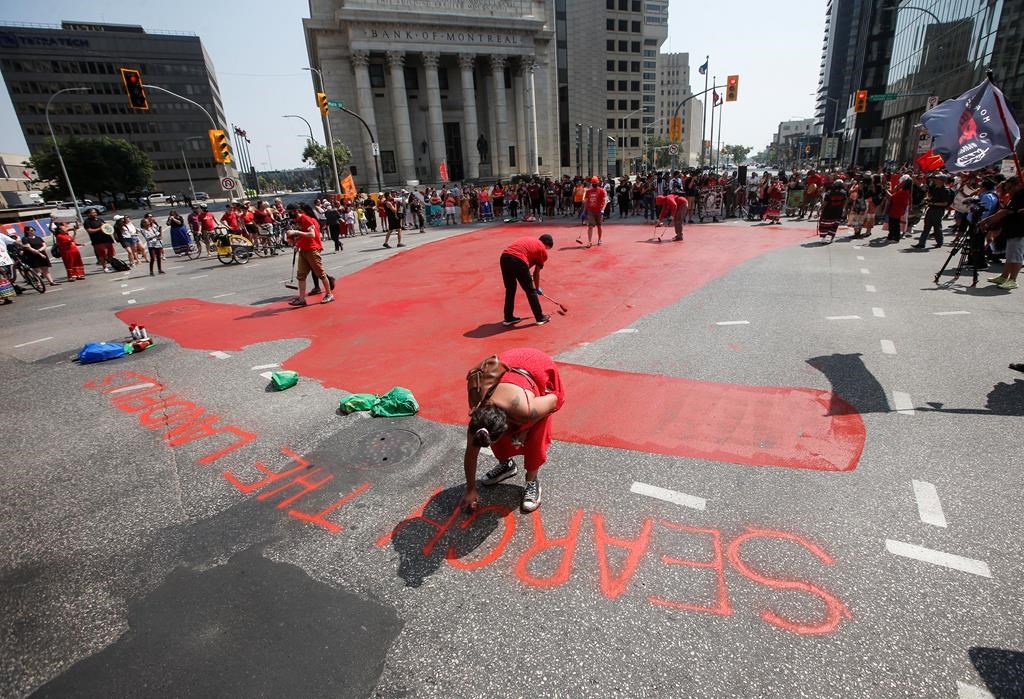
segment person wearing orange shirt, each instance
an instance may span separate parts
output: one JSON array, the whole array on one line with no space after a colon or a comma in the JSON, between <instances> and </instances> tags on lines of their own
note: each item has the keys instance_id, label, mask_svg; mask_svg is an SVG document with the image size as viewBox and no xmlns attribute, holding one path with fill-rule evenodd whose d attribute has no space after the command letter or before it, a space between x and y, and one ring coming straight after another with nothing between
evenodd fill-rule
<instances>
[{"instance_id":1,"label":"person wearing orange shirt","mask_svg":"<svg viewBox=\"0 0 1024 699\"><path fill-rule=\"evenodd\" d=\"M602 245L602 220L605 207L608 202L608 196L598 177L594 176L591 180L591 186L585 193L583 205L584 213L587 223L587 235L588 241L587 248L592 247L592 240L593 228L596 224L598 235L598 246Z\"/></svg>"}]
</instances>

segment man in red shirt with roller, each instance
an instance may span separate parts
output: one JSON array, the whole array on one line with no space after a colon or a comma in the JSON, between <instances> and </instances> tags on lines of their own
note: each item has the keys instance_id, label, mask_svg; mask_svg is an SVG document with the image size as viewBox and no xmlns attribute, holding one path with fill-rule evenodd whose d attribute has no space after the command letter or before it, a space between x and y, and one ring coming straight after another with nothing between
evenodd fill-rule
<instances>
[{"instance_id":1,"label":"man in red shirt with roller","mask_svg":"<svg viewBox=\"0 0 1024 699\"><path fill-rule=\"evenodd\" d=\"M661 225L662 220L667 217L671 219L673 223L675 232L674 241L683 241L683 223L689 210L689 206L687 198L677 191L676 193L655 197L655 204L660 210L659 217L655 224L656 228Z\"/></svg>"},{"instance_id":2,"label":"man in red shirt with roller","mask_svg":"<svg viewBox=\"0 0 1024 699\"><path fill-rule=\"evenodd\" d=\"M585 218L587 222L587 233L588 241L587 248L592 247L592 235L593 227L597 225L598 237L597 245L602 245L602 223L603 213L607 203L607 193L598 177L594 176L591 180L591 187L585 192L583 205Z\"/></svg>"},{"instance_id":3,"label":"man in red shirt with roller","mask_svg":"<svg viewBox=\"0 0 1024 699\"><path fill-rule=\"evenodd\" d=\"M500 258L500 267L505 288L504 317L503 326L512 326L523 319L514 315L514 308L517 285L523 288L538 326L545 324L550 320L550 316L544 314L537 295L542 292L540 288L540 272L547 260L548 252L553 246L553 237L548 234L543 234L539 238L523 237L514 241L504 249Z\"/></svg>"}]
</instances>

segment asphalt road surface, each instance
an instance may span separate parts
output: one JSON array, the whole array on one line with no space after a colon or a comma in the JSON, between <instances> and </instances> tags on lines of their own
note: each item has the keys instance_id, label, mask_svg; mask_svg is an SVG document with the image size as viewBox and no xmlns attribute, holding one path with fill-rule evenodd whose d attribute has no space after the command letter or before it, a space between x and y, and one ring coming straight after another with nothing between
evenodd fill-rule
<instances>
[{"instance_id":1,"label":"asphalt road surface","mask_svg":"<svg viewBox=\"0 0 1024 699\"><path fill-rule=\"evenodd\" d=\"M515 696L788 697L1024 697L1024 529L1019 448L1024 378L1005 367L1023 360L1020 293L931 283L948 250L917 252L844 239L821 247L810 224L763 227L739 221L689 226L683 243L658 242L635 220L608 226L604 246L585 249L567 222L436 230L407 235L408 248L382 250L380 236L357 237L324 261L338 281L335 304L288 308L290 254L233 266L170 258L167 275L90 273L87 281L25 296L0 311L0 371L5 419L0 527L0 696L475 697ZM541 474L543 505L532 516L518 513L523 476L482 492L482 509L471 519L454 510L462 492L466 372L475 360L512 346L535 346L556 356L566 384L567 406L555 416L555 440ZM498 255L507 240L544 231L556 238L542 287L569 309L544 326L501 327ZM422 408L417 417L388 419L338 413L338 403L351 392L383 393L397 384L412 389ZM157 343L144 353L83 367L69 360L84 342L124 338L128 321L145 324ZM267 373L283 367L301 373L297 387L270 391Z\"/></svg>"}]
</instances>

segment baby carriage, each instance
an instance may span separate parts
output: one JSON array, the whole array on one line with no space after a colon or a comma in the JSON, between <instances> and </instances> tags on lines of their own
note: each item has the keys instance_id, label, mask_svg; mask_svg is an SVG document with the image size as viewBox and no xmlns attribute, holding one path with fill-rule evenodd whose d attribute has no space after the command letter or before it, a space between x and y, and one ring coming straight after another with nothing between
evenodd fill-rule
<instances>
[{"instance_id":1,"label":"baby carriage","mask_svg":"<svg viewBox=\"0 0 1024 699\"><path fill-rule=\"evenodd\" d=\"M492 201L481 201L479 204L479 217L480 221L487 222L494 220Z\"/></svg>"},{"instance_id":2,"label":"baby carriage","mask_svg":"<svg viewBox=\"0 0 1024 699\"><path fill-rule=\"evenodd\" d=\"M430 225L435 226L443 226L445 221L444 212L444 207L440 204L435 204L431 203L427 207L428 214Z\"/></svg>"}]
</instances>

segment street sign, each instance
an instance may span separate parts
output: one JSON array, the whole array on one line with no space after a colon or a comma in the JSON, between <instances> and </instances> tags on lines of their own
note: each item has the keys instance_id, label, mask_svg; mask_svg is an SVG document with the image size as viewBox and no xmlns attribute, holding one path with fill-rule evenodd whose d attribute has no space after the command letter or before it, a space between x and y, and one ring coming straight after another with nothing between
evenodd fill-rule
<instances>
[{"instance_id":1,"label":"street sign","mask_svg":"<svg viewBox=\"0 0 1024 699\"><path fill-rule=\"evenodd\" d=\"M933 109L938 106L939 102L939 96L933 95L928 98L927 102L926 111L929 111Z\"/></svg>"},{"instance_id":2,"label":"street sign","mask_svg":"<svg viewBox=\"0 0 1024 699\"><path fill-rule=\"evenodd\" d=\"M920 155L928 152L931 148L932 139L927 130L921 127L918 134L918 141L916 149L916 153Z\"/></svg>"},{"instance_id":3,"label":"street sign","mask_svg":"<svg viewBox=\"0 0 1024 699\"><path fill-rule=\"evenodd\" d=\"M888 101L892 101L898 99L899 95L895 93L882 93L878 94L873 94L869 95L868 100L871 102Z\"/></svg>"},{"instance_id":4,"label":"street sign","mask_svg":"<svg viewBox=\"0 0 1024 699\"><path fill-rule=\"evenodd\" d=\"M328 100L326 104L330 107L338 109L344 109L345 107L344 103L341 101L332 100Z\"/></svg>"},{"instance_id":5,"label":"street sign","mask_svg":"<svg viewBox=\"0 0 1024 699\"><path fill-rule=\"evenodd\" d=\"M826 159L836 159L838 156L839 137L826 137L822 142L820 157Z\"/></svg>"},{"instance_id":6,"label":"street sign","mask_svg":"<svg viewBox=\"0 0 1024 699\"><path fill-rule=\"evenodd\" d=\"M234 190L237 186L235 179L231 177L223 177L220 181L220 185L223 191L230 191Z\"/></svg>"},{"instance_id":7,"label":"street sign","mask_svg":"<svg viewBox=\"0 0 1024 699\"><path fill-rule=\"evenodd\" d=\"M673 143L669 145L668 150L669 154L673 156L677 155L679 149L677 144Z\"/></svg>"},{"instance_id":8,"label":"street sign","mask_svg":"<svg viewBox=\"0 0 1024 699\"><path fill-rule=\"evenodd\" d=\"M379 143L375 142L374 141L371 145L372 151L372 155L376 157L380 155L380 148Z\"/></svg>"}]
</instances>

